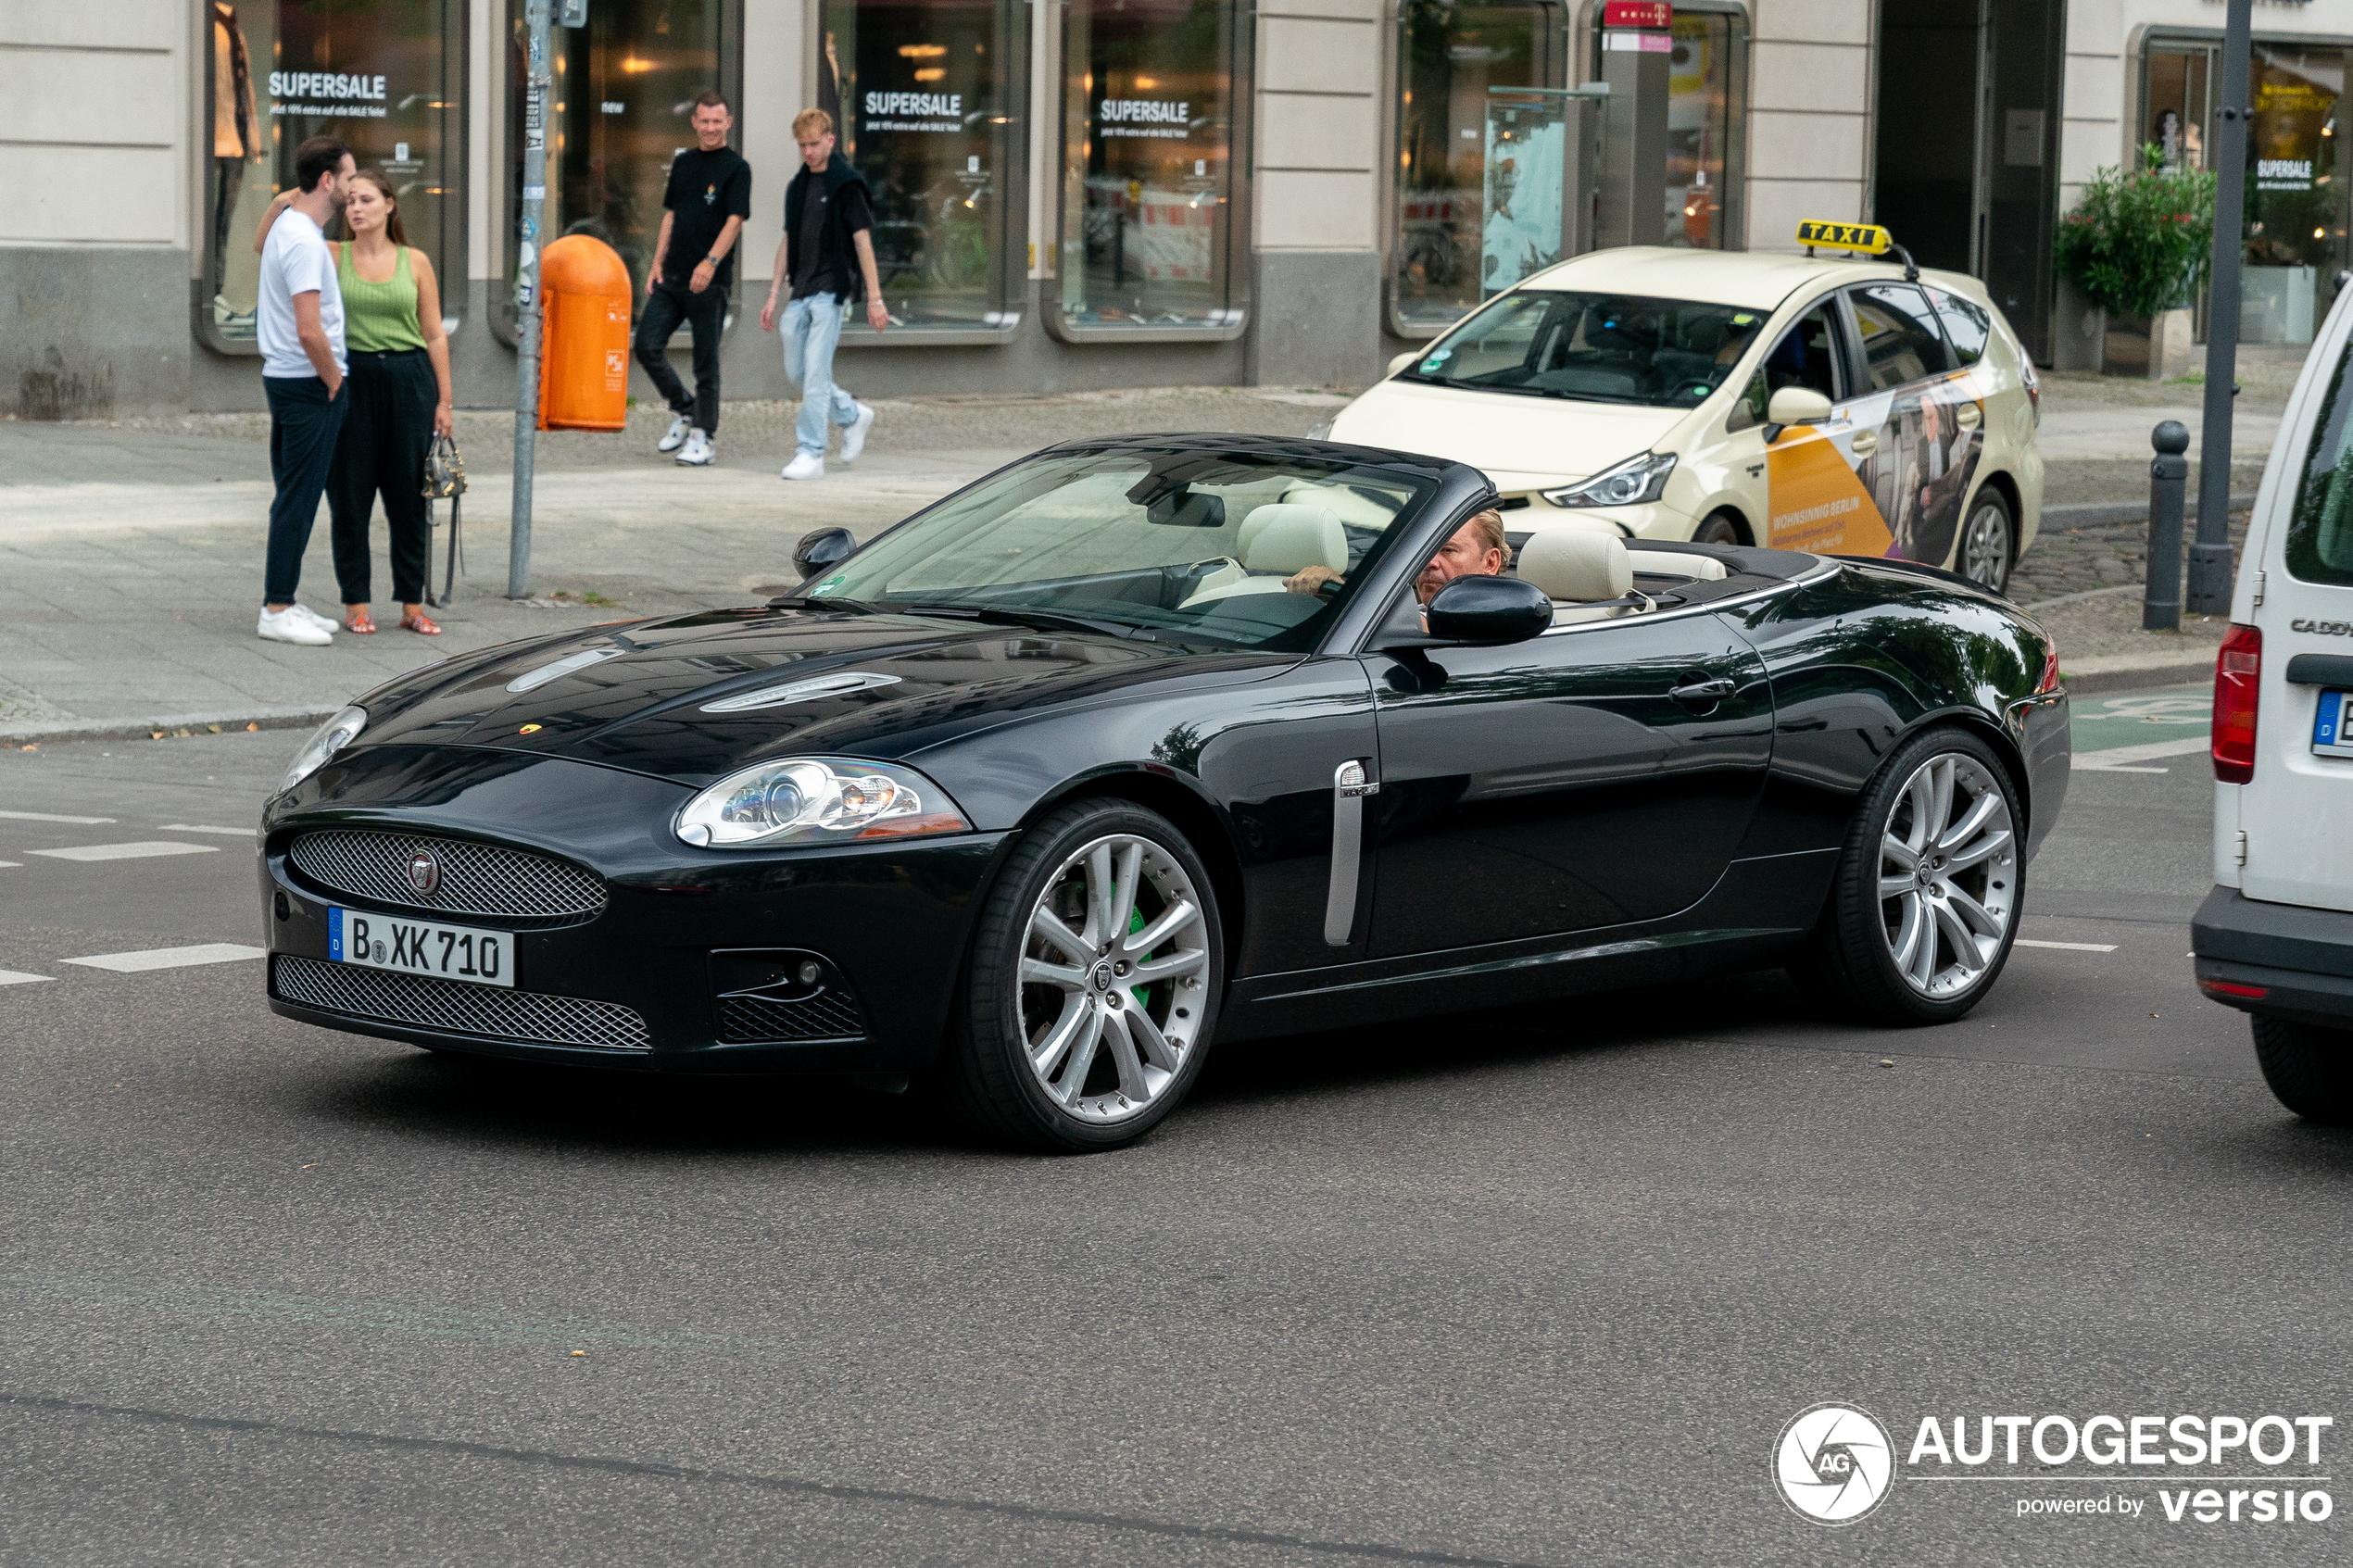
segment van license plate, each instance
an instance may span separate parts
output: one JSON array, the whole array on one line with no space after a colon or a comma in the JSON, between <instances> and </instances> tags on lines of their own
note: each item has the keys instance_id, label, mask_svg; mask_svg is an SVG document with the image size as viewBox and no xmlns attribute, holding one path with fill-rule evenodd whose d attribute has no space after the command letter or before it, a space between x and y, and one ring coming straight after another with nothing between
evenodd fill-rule
<instances>
[{"instance_id":1,"label":"van license plate","mask_svg":"<svg viewBox=\"0 0 2353 1568\"><path fill-rule=\"evenodd\" d=\"M2353 693L2340 690L2323 690L2320 695L2311 746L2314 754L2353 759Z\"/></svg>"},{"instance_id":2,"label":"van license plate","mask_svg":"<svg viewBox=\"0 0 2353 1568\"><path fill-rule=\"evenodd\" d=\"M332 960L436 978L510 988L515 986L510 933L390 917L331 907L329 910L329 956Z\"/></svg>"}]
</instances>

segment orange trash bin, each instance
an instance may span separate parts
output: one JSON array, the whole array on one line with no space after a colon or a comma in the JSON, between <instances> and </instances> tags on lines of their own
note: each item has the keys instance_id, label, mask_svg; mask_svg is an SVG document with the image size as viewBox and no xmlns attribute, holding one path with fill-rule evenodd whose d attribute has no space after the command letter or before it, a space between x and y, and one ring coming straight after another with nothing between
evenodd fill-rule
<instances>
[{"instance_id":1,"label":"orange trash bin","mask_svg":"<svg viewBox=\"0 0 2353 1568\"><path fill-rule=\"evenodd\" d=\"M573 233L549 243L541 254L539 281L543 309L538 428L619 431L625 426L633 290L625 264L611 247L592 236Z\"/></svg>"}]
</instances>

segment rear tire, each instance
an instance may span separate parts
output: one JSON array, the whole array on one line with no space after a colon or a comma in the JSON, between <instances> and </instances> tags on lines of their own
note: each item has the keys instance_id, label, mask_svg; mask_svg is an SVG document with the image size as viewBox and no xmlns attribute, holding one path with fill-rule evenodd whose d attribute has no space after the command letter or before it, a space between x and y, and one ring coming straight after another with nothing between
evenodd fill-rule
<instances>
[{"instance_id":1,"label":"rear tire","mask_svg":"<svg viewBox=\"0 0 2353 1568\"><path fill-rule=\"evenodd\" d=\"M1956 550L1954 570L1996 594L2004 594L2016 555L2017 526L2007 498L1998 490L1987 484L1973 497Z\"/></svg>"},{"instance_id":2,"label":"rear tire","mask_svg":"<svg viewBox=\"0 0 2353 1568\"><path fill-rule=\"evenodd\" d=\"M1967 1014L1994 986L2011 949L2023 894L2023 820L2007 771L1986 741L1966 731L1945 728L1928 731L1897 749L1864 790L1842 848L1824 914L1805 952L1789 969L1800 987L1841 1015L1896 1026L1952 1022Z\"/></svg>"},{"instance_id":3,"label":"rear tire","mask_svg":"<svg viewBox=\"0 0 2353 1568\"><path fill-rule=\"evenodd\" d=\"M2265 1082L2283 1106L2308 1121L2328 1125L2353 1124L2353 1033L2277 1019L2250 1016L2251 1032Z\"/></svg>"},{"instance_id":4,"label":"rear tire","mask_svg":"<svg viewBox=\"0 0 2353 1568\"><path fill-rule=\"evenodd\" d=\"M949 1105L976 1129L998 1141L1050 1152L1095 1152L1132 1142L1173 1112L1198 1078L1214 1034L1223 981L1222 924L1208 871L1183 834L1163 817L1127 800L1095 797L1061 807L1027 832L986 897L960 988L960 1004L937 1080Z\"/></svg>"}]
</instances>

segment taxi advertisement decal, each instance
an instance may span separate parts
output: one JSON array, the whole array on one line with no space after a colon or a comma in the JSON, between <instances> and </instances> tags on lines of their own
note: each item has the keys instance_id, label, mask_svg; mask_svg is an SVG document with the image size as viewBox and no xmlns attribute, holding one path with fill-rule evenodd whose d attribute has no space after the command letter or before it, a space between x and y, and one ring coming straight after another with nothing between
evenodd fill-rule
<instances>
[{"instance_id":1,"label":"taxi advertisement decal","mask_svg":"<svg viewBox=\"0 0 2353 1568\"><path fill-rule=\"evenodd\" d=\"M1886 556L1942 566L1952 550L1961 511L1982 449L1983 405L1967 370L1843 404L1821 426L1792 427L1768 450L1768 541L1771 547L1827 553ZM1960 417L1964 407L1976 410L1969 423ZM1855 452L1857 437L1866 437L1862 456Z\"/></svg>"}]
</instances>

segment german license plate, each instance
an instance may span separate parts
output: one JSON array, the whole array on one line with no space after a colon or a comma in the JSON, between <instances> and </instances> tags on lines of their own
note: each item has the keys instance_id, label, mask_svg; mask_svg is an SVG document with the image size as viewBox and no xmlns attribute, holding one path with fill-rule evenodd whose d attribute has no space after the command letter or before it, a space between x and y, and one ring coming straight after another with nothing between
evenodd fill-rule
<instances>
[{"instance_id":1,"label":"german license plate","mask_svg":"<svg viewBox=\"0 0 2353 1568\"><path fill-rule=\"evenodd\" d=\"M510 933L390 917L331 907L329 910L329 956L332 960L436 978L511 988L514 984Z\"/></svg>"},{"instance_id":2,"label":"german license plate","mask_svg":"<svg viewBox=\"0 0 2353 1568\"><path fill-rule=\"evenodd\" d=\"M2324 690L2320 694L2311 746L2315 754L2353 759L2353 693L2340 690Z\"/></svg>"}]
</instances>

